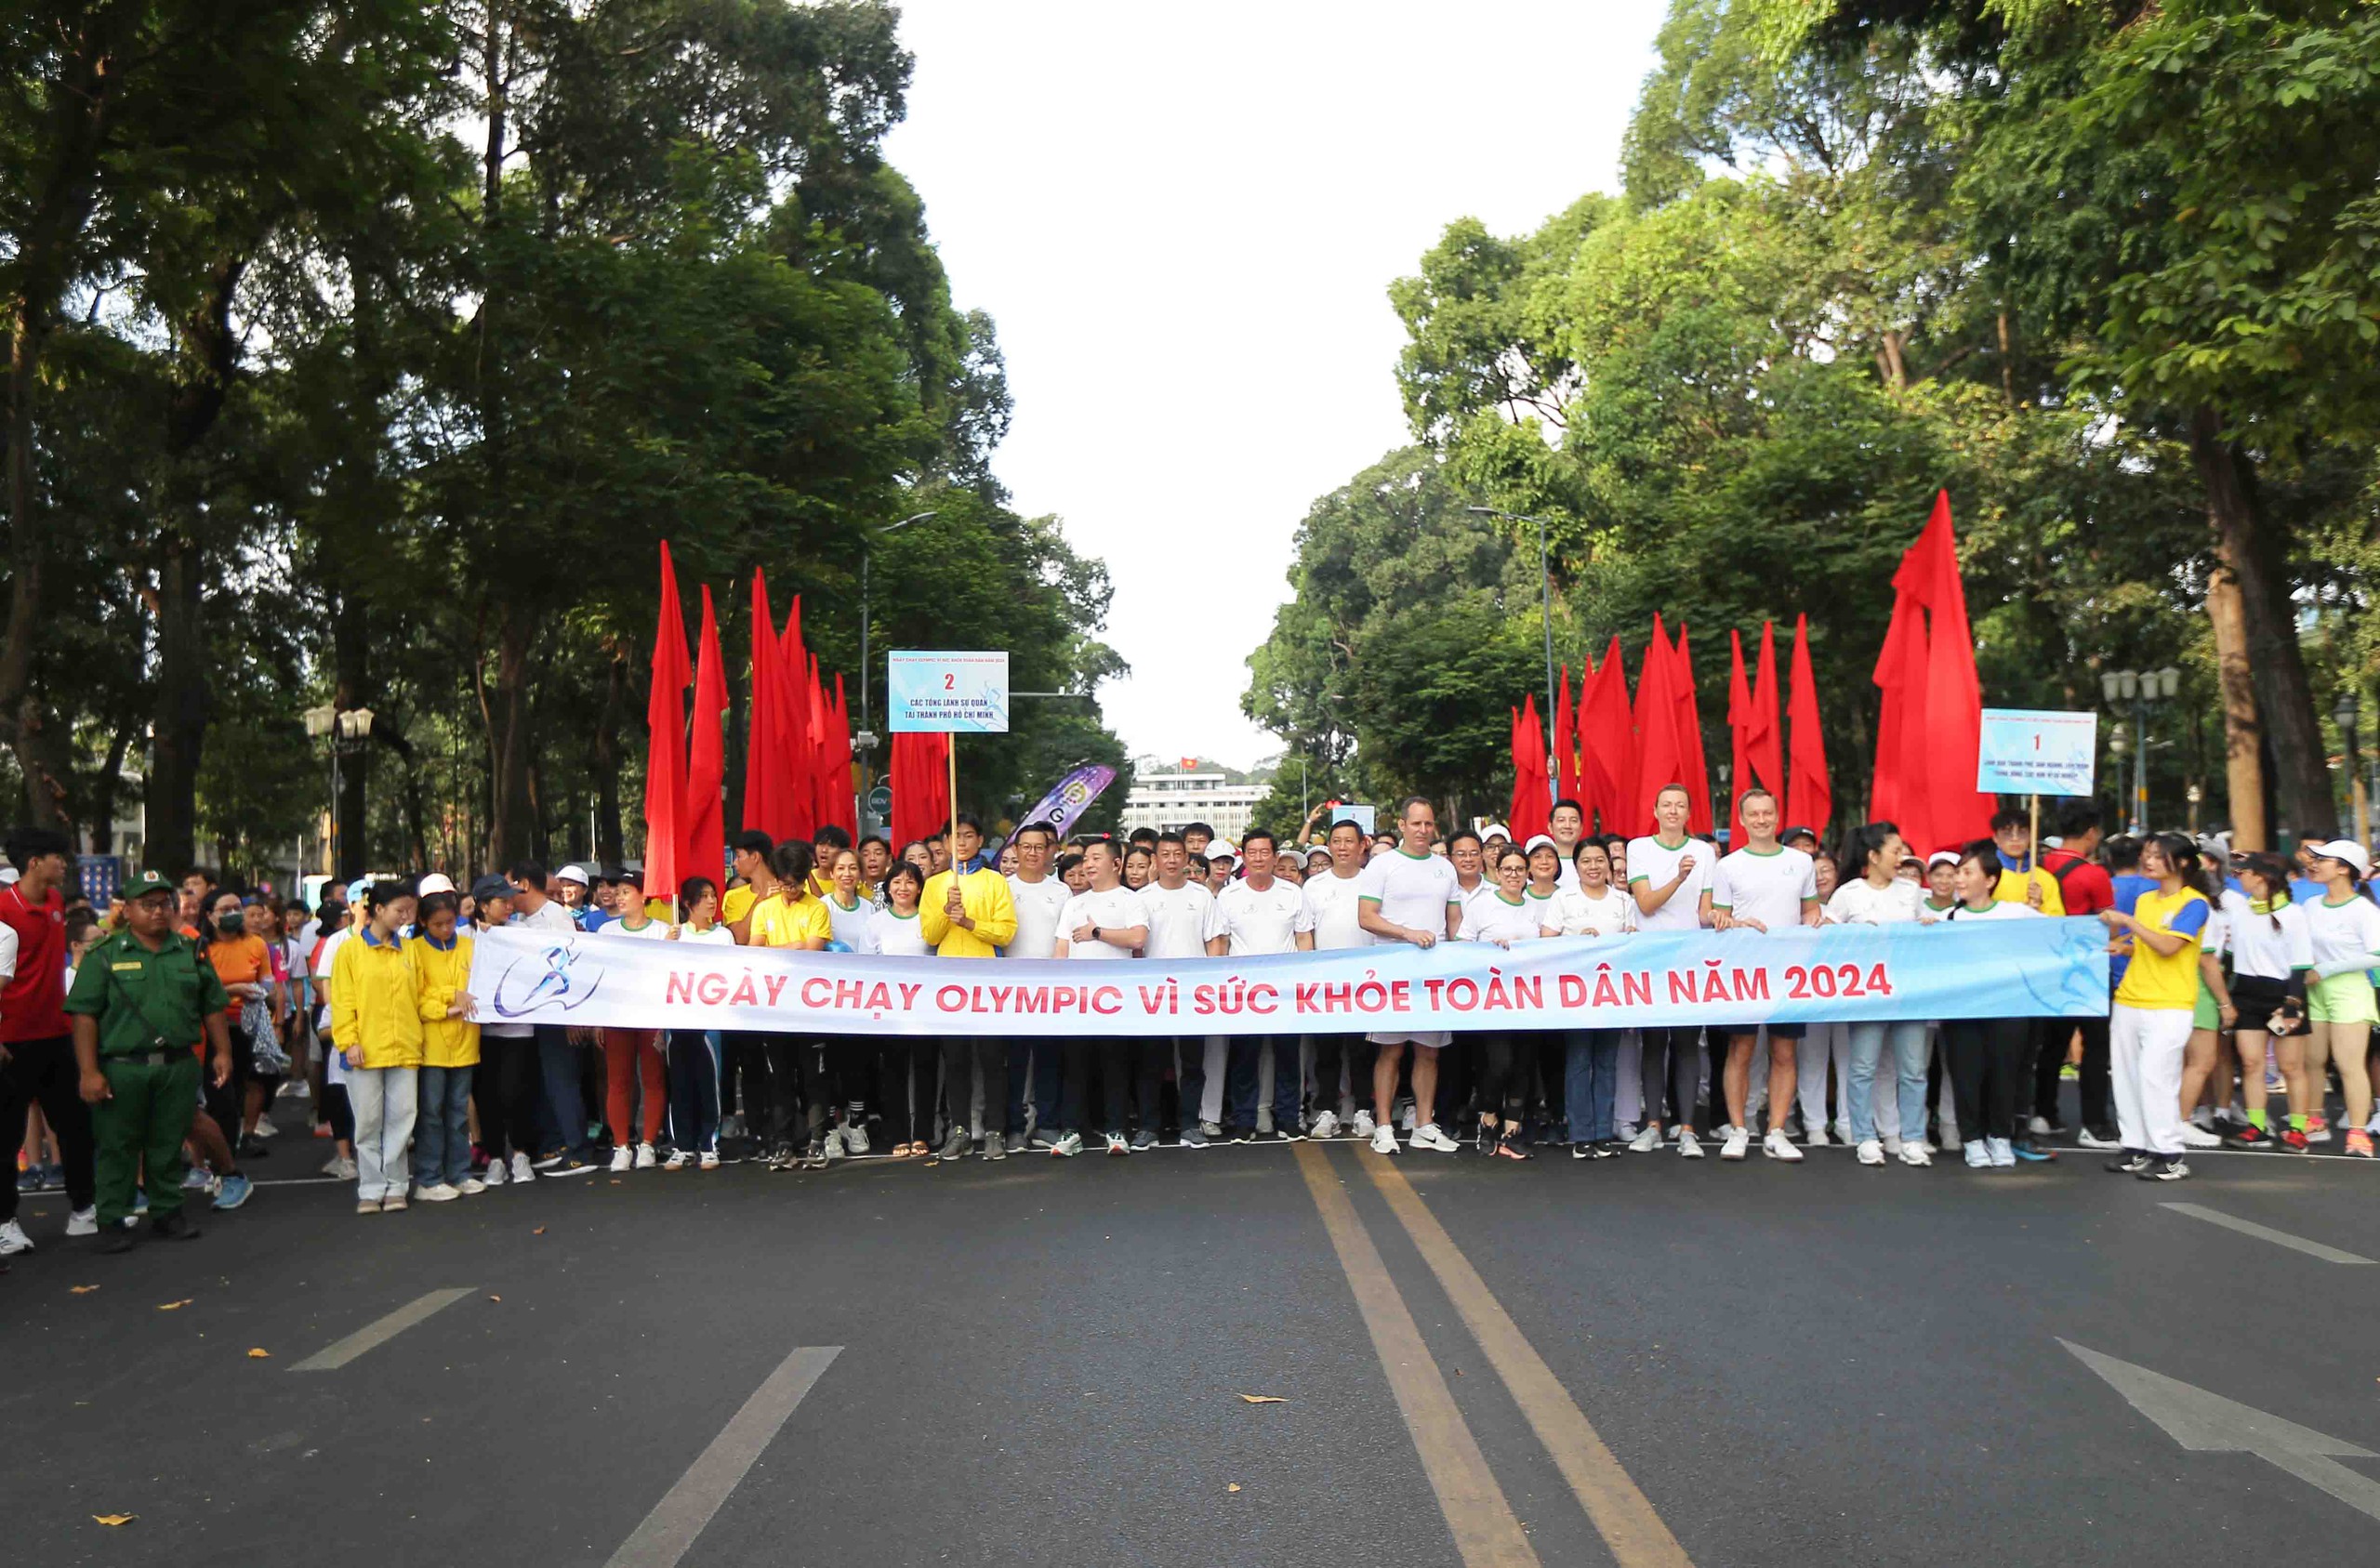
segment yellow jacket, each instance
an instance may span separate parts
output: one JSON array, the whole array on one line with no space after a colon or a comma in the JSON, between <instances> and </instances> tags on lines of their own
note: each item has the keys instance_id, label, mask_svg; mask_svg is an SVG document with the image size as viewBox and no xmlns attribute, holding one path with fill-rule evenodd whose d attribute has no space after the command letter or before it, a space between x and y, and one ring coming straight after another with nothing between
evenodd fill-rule
<instances>
[{"instance_id":1,"label":"yellow jacket","mask_svg":"<svg viewBox=\"0 0 2380 1568\"><path fill-rule=\"evenodd\" d=\"M332 1019L333 1041L340 1050L360 1049L362 1069L419 1067L424 1058L424 1034L414 967L401 939L380 940L367 924L340 944L333 964Z\"/></svg>"},{"instance_id":2,"label":"yellow jacket","mask_svg":"<svg viewBox=\"0 0 2380 1568\"><path fill-rule=\"evenodd\" d=\"M2038 882L2043 888L2042 914L2050 916L2062 916L2066 913L2060 886L2055 875L2036 865L2023 872L2007 869L2003 863L1994 891L1995 902L2024 903L2028 902L2030 882Z\"/></svg>"},{"instance_id":3,"label":"yellow jacket","mask_svg":"<svg viewBox=\"0 0 2380 1568\"><path fill-rule=\"evenodd\" d=\"M443 947L424 931L406 942L406 952L416 972L417 1004L423 1025L422 1066L449 1068L477 1065L480 1056L480 1028L476 1022L446 1015L456 994L468 991L473 949L472 937L460 930Z\"/></svg>"},{"instance_id":4,"label":"yellow jacket","mask_svg":"<svg viewBox=\"0 0 2380 1568\"><path fill-rule=\"evenodd\" d=\"M1014 939L1017 922L1007 879L995 869L985 868L968 875L961 883L962 908L974 924L972 930L951 923L945 908L952 872L940 872L927 880L920 904L921 936L943 957L985 958L997 956L997 949Z\"/></svg>"}]
</instances>

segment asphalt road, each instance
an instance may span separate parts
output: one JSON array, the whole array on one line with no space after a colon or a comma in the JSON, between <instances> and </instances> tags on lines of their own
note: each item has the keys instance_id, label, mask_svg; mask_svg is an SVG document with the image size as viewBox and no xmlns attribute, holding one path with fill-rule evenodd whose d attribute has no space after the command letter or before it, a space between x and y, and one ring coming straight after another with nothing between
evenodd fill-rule
<instances>
[{"instance_id":1,"label":"asphalt road","mask_svg":"<svg viewBox=\"0 0 2380 1568\"><path fill-rule=\"evenodd\" d=\"M2279 1544L2311 1561L2355 1561L2376 1522L2380 1459L2293 1459L2330 1489L2252 1453L2188 1450L2061 1339L2362 1448L2380 1450L2380 1265L2336 1261L2164 1206L2179 1202L2339 1252L2380 1259L2380 1169L2340 1158L2210 1154L2176 1187L2110 1178L2085 1153L2010 1173L1858 1167L1838 1148L1797 1166L1644 1155L1595 1163L1408 1154L1392 1163L1343 1142L929 1166L866 1160L823 1173L605 1173L364 1219L343 1184L275 1182L194 1243L106 1258L64 1241L62 1199L28 1199L26 1223L41 1247L0 1281L7 1557L25 1563L616 1565L1398 1562L1446 1563L2227 1562ZM442 1289L462 1294L362 1349L350 1337Z\"/></svg>"}]
</instances>

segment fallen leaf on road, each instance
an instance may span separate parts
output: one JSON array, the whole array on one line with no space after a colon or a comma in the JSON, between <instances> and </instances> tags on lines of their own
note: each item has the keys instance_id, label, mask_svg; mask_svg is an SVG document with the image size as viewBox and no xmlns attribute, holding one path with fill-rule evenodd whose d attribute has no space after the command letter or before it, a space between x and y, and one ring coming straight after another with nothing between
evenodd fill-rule
<instances>
[{"instance_id":1,"label":"fallen leaf on road","mask_svg":"<svg viewBox=\"0 0 2380 1568\"><path fill-rule=\"evenodd\" d=\"M533 1235L542 1235L547 1233L547 1227L542 1225L533 1229Z\"/></svg>"},{"instance_id":2,"label":"fallen leaf on road","mask_svg":"<svg viewBox=\"0 0 2380 1568\"><path fill-rule=\"evenodd\" d=\"M87 1294L95 1291L100 1287L94 1285L70 1286L72 1294Z\"/></svg>"},{"instance_id":3,"label":"fallen leaf on road","mask_svg":"<svg viewBox=\"0 0 2380 1568\"><path fill-rule=\"evenodd\" d=\"M249 1359L269 1359L271 1352L263 1348L250 1348L246 1353Z\"/></svg>"},{"instance_id":4,"label":"fallen leaf on road","mask_svg":"<svg viewBox=\"0 0 2380 1568\"><path fill-rule=\"evenodd\" d=\"M194 1298L184 1298L179 1300L160 1304L156 1310L163 1311L176 1311L192 1303Z\"/></svg>"},{"instance_id":5,"label":"fallen leaf on road","mask_svg":"<svg viewBox=\"0 0 2380 1568\"><path fill-rule=\"evenodd\" d=\"M1229 1483L1227 1486L1227 1492L1232 1493L1236 1493L1242 1490L1241 1486L1237 1483Z\"/></svg>"},{"instance_id":6,"label":"fallen leaf on road","mask_svg":"<svg viewBox=\"0 0 2380 1568\"><path fill-rule=\"evenodd\" d=\"M499 1294L490 1294L488 1299L493 1302L501 1302L503 1298Z\"/></svg>"},{"instance_id":7,"label":"fallen leaf on road","mask_svg":"<svg viewBox=\"0 0 2380 1568\"><path fill-rule=\"evenodd\" d=\"M1288 1402L1281 1396L1250 1395L1243 1393L1237 1396L1249 1404L1265 1404Z\"/></svg>"},{"instance_id":8,"label":"fallen leaf on road","mask_svg":"<svg viewBox=\"0 0 2380 1568\"><path fill-rule=\"evenodd\" d=\"M127 1514L93 1515L94 1521L107 1526L113 1527L121 1526L133 1521L138 1515Z\"/></svg>"},{"instance_id":9,"label":"fallen leaf on road","mask_svg":"<svg viewBox=\"0 0 2380 1568\"><path fill-rule=\"evenodd\" d=\"M615 1185L619 1185L623 1184L621 1180L617 1179L612 1179L609 1184Z\"/></svg>"}]
</instances>

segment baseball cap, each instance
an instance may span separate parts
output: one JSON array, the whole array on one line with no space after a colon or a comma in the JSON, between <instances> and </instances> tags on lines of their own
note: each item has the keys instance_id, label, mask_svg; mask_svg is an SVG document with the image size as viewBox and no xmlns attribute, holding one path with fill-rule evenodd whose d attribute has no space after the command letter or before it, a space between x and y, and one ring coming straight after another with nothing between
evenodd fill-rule
<instances>
[{"instance_id":1,"label":"baseball cap","mask_svg":"<svg viewBox=\"0 0 2380 1568\"><path fill-rule=\"evenodd\" d=\"M1819 837L1814 830L1805 826L1795 825L1786 827L1779 836L1779 842L1788 842L1797 837L1809 837L1813 842L1817 842Z\"/></svg>"},{"instance_id":2,"label":"baseball cap","mask_svg":"<svg viewBox=\"0 0 2380 1568\"><path fill-rule=\"evenodd\" d=\"M421 877L417 885L416 892L422 897L437 893L450 893L456 891L456 886L451 878L443 874L433 872Z\"/></svg>"},{"instance_id":3,"label":"baseball cap","mask_svg":"<svg viewBox=\"0 0 2380 1568\"><path fill-rule=\"evenodd\" d=\"M475 902L483 903L492 900L511 898L514 889L501 876L486 875L477 879L471 886L470 894Z\"/></svg>"},{"instance_id":4,"label":"baseball cap","mask_svg":"<svg viewBox=\"0 0 2380 1568\"><path fill-rule=\"evenodd\" d=\"M178 890L175 884L154 870L143 871L125 884L119 895L127 902L133 902L152 892L173 893Z\"/></svg>"},{"instance_id":5,"label":"baseball cap","mask_svg":"<svg viewBox=\"0 0 2380 1568\"><path fill-rule=\"evenodd\" d=\"M348 885L345 890L347 901L350 903L358 903L364 900L372 884L369 878L358 878Z\"/></svg>"},{"instance_id":6,"label":"baseball cap","mask_svg":"<svg viewBox=\"0 0 2380 1568\"><path fill-rule=\"evenodd\" d=\"M1513 837L1511 831L1501 823L1491 823L1479 831L1483 842L1488 838L1501 837L1509 841Z\"/></svg>"},{"instance_id":7,"label":"baseball cap","mask_svg":"<svg viewBox=\"0 0 2380 1568\"><path fill-rule=\"evenodd\" d=\"M1933 866L1946 864L1956 866L1962 856L1956 851L1945 850L1936 851L1927 859L1926 863L1929 871Z\"/></svg>"},{"instance_id":8,"label":"baseball cap","mask_svg":"<svg viewBox=\"0 0 2380 1568\"><path fill-rule=\"evenodd\" d=\"M1205 853L1210 862L1219 859L1227 859L1236 861L1239 857L1236 847L1227 839L1217 839L1208 845Z\"/></svg>"},{"instance_id":9,"label":"baseball cap","mask_svg":"<svg viewBox=\"0 0 2380 1568\"><path fill-rule=\"evenodd\" d=\"M1525 851L1532 854L1538 847L1559 848L1549 835L1540 834L1530 837L1524 846Z\"/></svg>"},{"instance_id":10,"label":"baseball cap","mask_svg":"<svg viewBox=\"0 0 2380 1568\"><path fill-rule=\"evenodd\" d=\"M588 885L588 876L584 869L575 864L565 864L555 873L556 879L565 882L575 883L583 887Z\"/></svg>"},{"instance_id":11,"label":"baseball cap","mask_svg":"<svg viewBox=\"0 0 2380 1568\"><path fill-rule=\"evenodd\" d=\"M2365 847L2356 841L2342 838L2317 844L2312 852L2318 857L2338 860L2352 866L2360 879L2368 876L2371 871L2370 856Z\"/></svg>"}]
</instances>

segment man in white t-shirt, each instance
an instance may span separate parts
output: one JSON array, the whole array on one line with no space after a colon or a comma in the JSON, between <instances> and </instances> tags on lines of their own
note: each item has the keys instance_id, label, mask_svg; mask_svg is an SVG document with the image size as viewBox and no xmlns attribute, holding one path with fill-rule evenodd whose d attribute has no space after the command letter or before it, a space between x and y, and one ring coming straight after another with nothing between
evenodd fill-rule
<instances>
[{"instance_id":1,"label":"man in white t-shirt","mask_svg":"<svg viewBox=\"0 0 2380 1568\"><path fill-rule=\"evenodd\" d=\"M1011 837L1017 850L1018 871L1007 877L1017 923L1016 933L1001 950L1004 957L1048 958L1055 953L1060 916L1071 893L1066 885L1050 871L1058 837L1052 824L1037 820L1019 827ZM1024 1138L1028 1106L1033 1110L1035 1147L1048 1147L1057 1141L1061 1089L1061 1048L1053 1036L1012 1035L1007 1044L1010 1101L1008 1126Z\"/></svg>"},{"instance_id":2,"label":"man in white t-shirt","mask_svg":"<svg viewBox=\"0 0 2380 1568\"><path fill-rule=\"evenodd\" d=\"M1563 890L1575 889L1579 884L1575 861L1578 845L1585 832L1585 812L1578 801L1567 797L1554 802L1549 812L1547 832L1560 854L1561 866L1556 884Z\"/></svg>"},{"instance_id":3,"label":"man in white t-shirt","mask_svg":"<svg viewBox=\"0 0 2380 1568\"><path fill-rule=\"evenodd\" d=\"M1328 836L1329 865L1311 874L1301 891L1301 908L1295 942L1301 951L1335 951L1372 946L1372 939L1360 924L1358 901L1367 839L1361 827L1352 821L1334 823ZM1317 1113L1308 1130L1310 1138L1325 1139L1338 1136L1341 1074L1343 1058L1348 1096L1354 1107L1351 1131L1359 1139L1372 1139L1376 1129L1368 1100L1377 1048L1358 1032L1314 1035Z\"/></svg>"},{"instance_id":4,"label":"man in white t-shirt","mask_svg":"<svg viewBox=\"0 0 2380 1568\"><path fill-rule=\"evenodd\" d=\"M1379 943L1402 942L1426 949L1452 936L1460 925L1461 908L1456 874L1449 861L1430 851L1435 834L1435 810L1426 797L1413 796L1399 803L1398 847L1368 863L1358 889L1358 923ZM1435 1123L1435 1094L1439 1074L1438 1052L1450 1041L1448 1031L1389 1030L1371 1032L1367 1037L1380 1048L1373 1076L1376 1126L1371 1148L1385 1155L1398 1153L1392 1111L1407 1045L1414 1047L1413 1084L1416 1123L1410 1146L1451 1153L1459 1147Z\"/></svg>"},{"instance_id":5,"label":"man in white t-shirt","mask_svg":"<svg viewBox=\"0 0 2380 1568\"><path fill-rule=\"evenodd\" d=\"M1269 830L1252 827L1244 837L1240 848L1246 873L1218 894L1210 920L1208 952L1212 956L1239 956L1293 952L1297 947L1297 929L1303 908L1302 889L1275 875L1276 841ZM1273 1057L1272 1131L1262 1141L1292 1142L1302 1138L1302 1040L1295 1034L1242 1034L1231 1039L1227 1074L1228 1125L1235 1141L1258 1140L1258 1108L1264 1056Z\"/></svg>"},{"instance_id":6,"label":"man in white t-shirt","mask_svg":"<svg viewBox=\"0 0 2380 1568\"><path fill-rule=\"evenodd\" d=\"M1663 785L1655 801L1656 834L1630 841L1625 855L1629 889L1637 906L1640 931L1694 930L1711 923L1710 886L1717 857L1711 843L1689 837L1690 797L1684 784ZM1641 1130L1630 1146L1634 1152L1652 1152L1661 1145L1662 1086L1669 1088L1669 1114L1682 1156L1698 1159L1703 1154L1692 1124L1700 1074L1699 1032L1691 1027L1649 1027L1643 1029L1640 1082L1645 1103ZM1712 1100L1723 1100L1715 1087Z\"/></svg>"},{"instance_id":7,"label":"man in white t-shirt","mask_svg":"<svg viewBox=\"0 0 2380 1568\"><path fill-rule=\"evenodd\" d=\"M1122 886L1120 851L1111 840L1095 840L1081 851L1091 879L1090 889L1068 899L1061 913L1054 957L1078 961L1130 960L1149 938L1149 915L1140 893ZM1130 1041L1067 1033L1058 1039L1063 1075L1060 1138L1051 1146L1053 1155L1070 1157L1081 1152L1088 1117L1089 1074L1095 1063L1103 1078L1105 1147L1109 1155L1128 1155L1128 1086L1130 1069Z\"/></svg>"},{"instance_id":8,"label":"man in white t-shirt","mask_svg":"<svg viewBox=\"0 0 2380 1568\"><path fill-rule=\"evenodd\" d=\"M1142 951L1144 957L1169 963L1204 955L1213 911L1213 893L1204 882L1192 879L1186 833L1160 833L1155 847L1155 879L1139 890L1150 920L1149 937ZM1165 1061L1174 1061L1179 1096L1180 1140L1183 1147L1199 1148L1221 1137L1228 1037L1194 1035L1153 1038L1146 1048L1155 1059L1160 1080ZM1144 1131L1154 1142L1157 1100L1153 1090L1144 1097Z\"/></svg>"},{"instance_id":9,"label":"man in white t-shirt","mask_svg":"<svg viewBox=\"0 0 2380 1568\"><path fill-rule=\"evenodd\" d=\"M1715 929L1767 932L1819 924L1822 916L1811 854L1782 846L1776 836L1780 812L1770 792L1756 786L1741 795L1737 808L1748 842L1719 861L1710 895ZM1796 1048L1806 1028L1802 1022L1768 1022L1770 1127L1764 1140L1764 1153L1772 1158L1797 1164L1804 1156L1783 1130L1783 1116L1798 1087ZM1720 1158L1738 1161L1745 1157L1748 1147L1747 1102L1751 1064L1761 1029L1755 1021L1729 1027L1724 1085L1730 1123Z\"/></svg>"}]
</instances>

